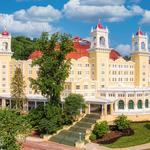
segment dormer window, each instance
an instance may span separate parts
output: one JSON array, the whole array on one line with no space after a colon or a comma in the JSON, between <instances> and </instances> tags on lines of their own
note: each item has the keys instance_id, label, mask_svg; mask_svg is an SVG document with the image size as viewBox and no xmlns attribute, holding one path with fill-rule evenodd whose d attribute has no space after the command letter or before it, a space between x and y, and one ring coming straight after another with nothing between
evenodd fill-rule
<instances>
[{"instance_id":1,"label":"dormer window","mask_svg":"<svg viewBox=\"0 0 150 150\"><path fill-rule=\"evenodd\" d=\"M105 46L105 38L104 37L100 37L100 41L98 42L100 42L100 46Z\"/></svg>"}]
</instances>

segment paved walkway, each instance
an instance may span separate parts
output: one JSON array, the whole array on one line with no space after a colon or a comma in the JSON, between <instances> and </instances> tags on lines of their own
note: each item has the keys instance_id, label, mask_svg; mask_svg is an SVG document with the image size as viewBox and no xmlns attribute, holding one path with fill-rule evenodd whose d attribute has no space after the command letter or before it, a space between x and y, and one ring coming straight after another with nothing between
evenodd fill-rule
<instances>
[{"instance_id":1,"label":"paved walkway","mask_svg":"<svg viewBox=\"0 0 150 150\"><path fill-rule=\"evenodd\" d=\"M125 148L109 148L93 143L90 143L86 144L86 150L150 150L150 143L145 144L131 147Z\"/></svg>"},{"instance_id":2,"label":"paved walkway","mask_svg":"<svg viewBox=\"0 0 150 150\"><path fill-rule=\"evenodd\" d=\"M40 138L28 137L26 141L23 145L23 146L22 150L79 150L73 147L68 146L61 144L56 143L54 142L48 141L44 141L41 139Z\"/></svg>"},{"instance_id":3,"label":"paved walkway","mask_svg":"<svg viewBox=\"0 0 150 150\"><path fill-rule=\"evenodd\" d=\"M68 146L49 141L43 141L43 139L35 137L29 137L25 140L27 141L23 144L23 146L22 150L79 150L73 147ZM131 147L125 148L109 148L93 143L90 143L86 144L86 150L150 150L150 143L145 144Z\"/></svg>"}]
</instances>

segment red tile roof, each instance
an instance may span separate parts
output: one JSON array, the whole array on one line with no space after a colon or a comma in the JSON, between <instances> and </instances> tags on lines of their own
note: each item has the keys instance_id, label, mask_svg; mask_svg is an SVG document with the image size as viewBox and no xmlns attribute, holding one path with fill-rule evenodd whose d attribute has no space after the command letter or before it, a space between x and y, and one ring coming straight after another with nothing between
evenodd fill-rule
<instances>
[{"instance_id":1,"label":"red tile roof","mask_svg":"<svg viewBox=\"0 0 150 150\"><path fill-rule=\"evenodd\" d=\"M109 58L113 60L115 60L119 58L120 56L121 58L120 52L119 54L116 50L112 49L109 55Z\"/></svg>"},{"instance_id":2,"label":"red tile roof","mask_svg":"<svg viewBox=\"0 0 150 150\"><path fill-rule=\"evenodd\" d=\"M76 51L72 52L67 55L67 58L72 59L78 59L85 56L88 57L88 50L90 47L90 42L86 40L83 40L78 37L75 37L73 40L74 43L74 47Z\"/></svg>"},{"instance_id":3,"label":"red tile roof","mask_svg":"<svg viewBox=\"0 0 150 150\"><path fill-rule=\"evenodd\" d=\"M40 58L38 57L42 56L42 52L40 50L36 50L32 53L31 53L29 57L27 58L29 59L31 59Z\"/></svg>"},{"instance_id":4,"label":"red tile roof","mask_svg":"<svg viewBox=\"0 0 150 150\"><path fill-rule=\"evenodd\" d=\"M76 37L73 39L74 47L76 51L69 53L66 57L69 59L78 59L82 57L87 56L88 58L88 50L90 47L90 43L89 41L80 39L80 37ZM43 54L42 53L40 50L37 50L32 53L31 54L28 58L29 59L34 59L39 57Z\"/></svg>"},{"instance_id":5,"label":"red tile roof","mask_svg":"<svg viewBox=\"0 0 150 150\"><path fill-rule=\"evenodd\" d=\"M66 58L71 59L78 59L82 57L88 57L89 55L88 50L90 47L90 42L86 40L84 40L79 37L76 37L73 39L74 47L76 51L69 53L66 57ZM110 59L115 60L119 58L121 56L116 50L112 49L109 56ZM31 54L28 58L29 59L34 59L40 57L42 54L43 53L39 50L37 50L32 53Z\"/></svg>"}]
</instances>

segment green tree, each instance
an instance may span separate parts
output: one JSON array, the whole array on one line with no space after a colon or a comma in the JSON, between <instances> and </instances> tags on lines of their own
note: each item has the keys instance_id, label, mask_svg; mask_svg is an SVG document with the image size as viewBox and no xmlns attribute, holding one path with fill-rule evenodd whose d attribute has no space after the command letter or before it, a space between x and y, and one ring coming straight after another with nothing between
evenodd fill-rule
<instances>
[{"instance_id":1,"label":"green tree","mask_svg":"<svg viewBox=\"0 0 150 150\"><path fill-rule=\"evenodd\" d=\"M25 135L29 133L31 128L31 127L26 117L27 116L20 115L20 113L14 110L4 109L5 110L0 110L0 149L9 150L16 150L20 149L20 146L17 141L16 138L19 134L23 134Z\"/></svg>"},{"instance_id":2,"label":"green tree","mask_svg":"<svg viewBox=\"0 0 150 150\"><path fill-rule=\"evenodd\" d=\"M118 129L118 130L122 130L130 128L130 124L131 124L130 120L127 119L127 116L123 115L119 115L121 116L118 116L114 122Z\"/></svg>"},{"instance_id":3,"label":"green tree","mask_svg":"<svg viewBox=\"0 0 150 150\"><path fill-rule=\"evenodd\" d=\"M48 103L46 106L42 105L41 105L35 109L34 109L29 112L29 119L31 123L32 126L36 129L42 134L50 134L54 133L59 129L61 128L63 124L62 111L61 107L57 105L51 104L53 103Z\"/></svg>"},{"instance_id":4,"label":"green tree","mask_svg":"<svg viewBox=\"0 0 150 150\"><path fill-rule=\"evenodd\" d=\"M69 74L70 62L70 60L66 59L66 55L72 51L74 50L73 45L73 43L71 38L72 37L67 34L63 34L57 33L52 35L50 39L47 33L43 33L41 36L41 38L39 40L40 49L42 53L42 56L39 58L34 60L33 62L33 66L38 65L39 67L38 76L36 79L30 78L31 84L33 88L36 92L39 91L40 91L42 95L48 99L48 101L50 101L57 104L60 102L60 95L63 89L64 89L64 85L65 81Z\"/></svg>"},{"instance_id":5,"label":"green tree","mask_svg":"<svg viewBox=\"0 0 150 150\"><path fill-rule=\"evenodd\" d=\"M24 83L22 72L20 68L16 68L14 75L12 78L11 83L11 93L12 101L14 102L14 106L15 108L20 110L21 112L22 110L25 111L25 107L24 107L26 103L26 99L27 101L25 94L25 81Z\"/></svg>"},{"instance_id":6,"label":"green tree","mask_svg":"<svg viewBox=\"0 0 150 150\"><path fill-rule=\"evenodd\" d=\"M69 116L75 117L80 114L80 109L84 109L85 107L85 101L82 95L78 94L70 94L69 96L65 98L64 108L64 112Z\"/></svg>"},{"instance_id":7,"label":"green tree","mask_svg":"<svg viewBox=\"0 0 150 150\"><path fill-rule=\"evenodd\" d=\"M108 132L109 128L107 121L101 121L103 122L97 123L95 125L92 133L97 136L95 137L97 138L102 137L104 135Z\"/></svg>"}]
</instances>

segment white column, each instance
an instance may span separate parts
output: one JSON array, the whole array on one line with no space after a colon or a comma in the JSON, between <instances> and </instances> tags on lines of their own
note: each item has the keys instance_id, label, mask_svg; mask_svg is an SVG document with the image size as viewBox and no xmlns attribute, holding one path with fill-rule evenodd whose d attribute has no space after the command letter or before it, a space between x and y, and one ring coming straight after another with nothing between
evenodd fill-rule
<instances>
[{"instance_id":1,"label":"white column","mask_svg":"<svg viewBox=\"0 0 150 150\"><path fill-rule=\"evenodd\" d=\"M128 111L128 99L127 101L128 94L129 93L125 92L125 104L124 108L125 106L125 111Z\"/></svg>"},{"instance_id":2,"label":"white column","mask_svg":"<svg viewBox=\"0 0 150 150\"><path fill-rule=\"evenodd\" d=\"M37 108L37 101L35 101L35 108Z\"/></svg>"},{"instance_id":3,"label":"white column","mask_svg":"<svg viewBox=\"0 0 150 150\"><path fill-rule=\"evenodd\" d=\"M143 90L143 96L142 100L143 98L142 103L142 109L145 109L145 92Z\"/></svg>"},{"instance_id":4,"label":"white column","mask_svg":"<svg viewBox=\"0 0 150 150\"><path fill-rule=\"evenodd\" d=\"M6 106L6 99L3 98L2 101L2 108L5 108Z\"/></svg>"},{"instance_id":5,"label":"white column","mask_svg":"<svg viewBox=\"0 0 150 150\"><path fill-rule=\"evenodd\" d=\"M139 108L137 107L138 103L137 105L138 100L137 96L137 92L133 93L135 94L135 98L134 105L135 103L134 108L136 110Z\"/></svg>"},{"instance_id":6,"label":"white column","mask_svg":"<svg viewBox=\"0 0 150 150\"><path fill-rule=\"evenodd\" d=\"M105 115L104 114L103 110L104 112L104 107L102 103L101 106L101 110L102 108L101 116Z\"/></svg>"}]
</instances>

